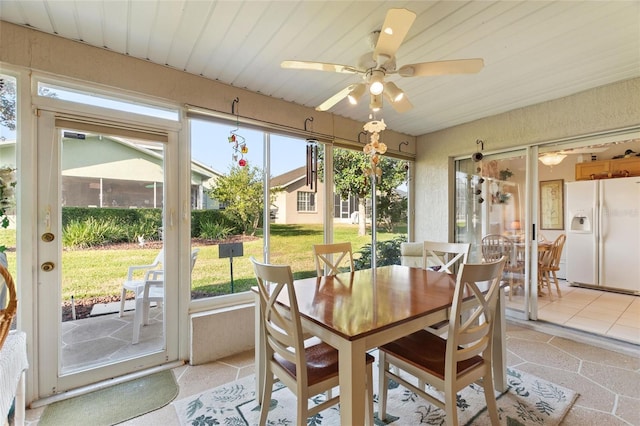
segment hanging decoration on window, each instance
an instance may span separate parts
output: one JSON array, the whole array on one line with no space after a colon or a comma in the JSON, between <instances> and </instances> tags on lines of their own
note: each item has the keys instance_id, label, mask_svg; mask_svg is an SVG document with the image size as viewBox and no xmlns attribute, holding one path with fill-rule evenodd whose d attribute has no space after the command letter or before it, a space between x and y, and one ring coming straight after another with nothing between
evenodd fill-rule
<instances>
[{"instance_id":1,"label":"hanging decoration on window","mask_svg":"<svg viewBox=\"0 0 640 426\"><path fill-rule=\"evenodd\" d=\"M248 165L248 161L244 158L244 154L248 154L248 148L246 144L245 138L238 133L239 127L239 112L236 113L236 103L239 103L239 98L236 97L232 104L232 114L236 114L236 128L230 131L230 134L228 138L228 142L232 145L234 151L232 155L232 162L237 163L240 167L244 167Z\"/></svg>"},{"instance_id":2,"label":"hanging decoration on window","mask_svg":"<svg viewBox=\"0 0 640 426\"><path fill-rule=\"evenodd\" d=\"M307 144L306 149L306 184L313 191L317 192L318 166L317 168L318 160L318 143L317 139L313 138L307 138L306 140ZM313 122L313 117L310 117L306 119L305 118L304 129L308 133L307 122Z\"/></svg>"},{"instance_id":3,"label":"hanging decoration on window","mask_svg":"<svg viewBox=\"0 0 640 426\"><path fill-rule=\"evenodd\" d=\"M380 161L380 156L387 152L387 145L379 141L380 136L380 132L386 129L386 125L383 119L380 120L373 120L368 122L364 125L364 129L370 134L370 142L365 145L363 149L364 153L369 156L369 167L365 168L364 172L366 176L376 177L378 181L381 179L382 171L378 164Z\"/></svg>"}]
</instances>

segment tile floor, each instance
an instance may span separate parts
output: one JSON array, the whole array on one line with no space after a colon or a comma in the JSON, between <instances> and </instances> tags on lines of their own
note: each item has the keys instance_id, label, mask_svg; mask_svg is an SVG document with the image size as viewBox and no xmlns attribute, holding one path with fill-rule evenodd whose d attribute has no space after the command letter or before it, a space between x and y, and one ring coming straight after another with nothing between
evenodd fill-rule
<instances>
[{"instance_id":1,"label":"tile floor","mask_svg":"<svg viewBox=\"0 0 640 426\"><path fill-rule=\"evenodd\" d=\"M564 280L559 280L562 297L558 298L554 287L552 301L547 294L538 297L538 319L544 321L583 331L602 335L627 342L635 343L640 345L640 297L632 295L571 286ZM517 308L522 307L522 296L516 293L507 305Z\"/></svg>"},{"instance_id":2,"label":"tile floor","mask_svg":"<svg viewBox=\"0 0 640 426\"><path fill-rule=\"evenodd\" d=\"M593 337L588 343L558 326L515 322L509 321L507 331L508 366L512 366L577 391L581 395L563 422L564 425L640 425L640 347L600 337ZM177 400L254 373L254 351L249 351L200 366L185 365L172 369L181 388ZM178 421L174 407L170 404L163 408L123 423L128 426L177 425ZM44 407L27 411L27 426L36 425Z\"/></svg>"}]
</instances>

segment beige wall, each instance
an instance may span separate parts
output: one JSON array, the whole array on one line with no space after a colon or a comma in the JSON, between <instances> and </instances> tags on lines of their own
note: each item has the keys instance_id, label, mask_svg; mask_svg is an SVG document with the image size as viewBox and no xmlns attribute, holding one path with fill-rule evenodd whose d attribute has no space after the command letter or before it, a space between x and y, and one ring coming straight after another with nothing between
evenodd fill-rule
<instances>
[{"instance_id":1,"label":"beige wall","mask_svg":"<svg viewBox=\"0 0 640 426\"><path fill-rule=\"evenodd\" d=\"M324 216L321 208L324 204L324 184L318 181L315 197L315 201L317 210L314 212L297 212L297 191L312 192L302 179L288 186L285 191L279 192L274 203L279 208L275 223L280 224L322 224Z\"/></svg>"},{"instance_id":2,"label":"beige wall","mask_svg":"<svg viewBox=\"0 0 640 426\"><path fill-rule=\"evenodd\" d=\"M640 77L601 87L544 103L519 109L436 132L420 136L417 145L415 184L416 191L415 208L416 214L415 241L427 239L449 241L452 235L452 224L449 219L453 206L451 195L446 189L452 176L453 157L470 154L476 151L476 139L483 139L485 151L495 151L511 147L520 147L570 137L602 132L615 129L640 126Z\"/></svg>"}]
</instances>

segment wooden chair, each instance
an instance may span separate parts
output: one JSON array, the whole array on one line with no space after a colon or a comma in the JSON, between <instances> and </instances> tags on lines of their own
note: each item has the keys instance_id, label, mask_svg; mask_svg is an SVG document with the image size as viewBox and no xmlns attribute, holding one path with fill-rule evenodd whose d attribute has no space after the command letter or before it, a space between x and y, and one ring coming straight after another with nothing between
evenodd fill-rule
<instances>
[{"instance_id":1,"label":"wooden chair","mask_svg":"<svg viewBox=\"0 0 640 426\"><path fill-rule=\"evenodd\" d=\"M552 244L550 248L543 253L538 268L538 286L541 290L547 286L550 300L553 300L551 285L552 278L555 284L558 295L558 297L562 297L556 272L559 271L559 264L566 238L566 234L560 234Z\"/></svg>"},{"instance_id":2,"label":"wooden chair","mask_svg":"<svg viewBox=\"0 0 640 426\"><path fill-rule=\"evenodd\" d=\"M524 279L521 280L516 278L521 278L524 273L525 265L522 251L517 249L513 242L506 236L497 234L490 234L483 237L481 244L483 259L486 262L499 260L503 255L507 258L507 262L504 268L504 273L509 275L509 282L510 286L509 293L509 300L512 300L512 296L517 287L524 287Z\"/></svg>"},{"instance_id":3,"label":"wooden chair","mask_svg":"<svg viewBox=\"0 0 640 426\"><path fill-rule=\"evenodd\" d=\"M350 242L346 242L342 243L322 244L313 245L313 251L317 274L318 277L326 275L335 275L341 272L339 268L343 268L350 267L349 271L354 271L354 264L353 260L352 247ZM329 272L325 274L325 269Z\"/></svg>"},{"instance_id":4,"label":"wooden chair","mask_svg":"<svg viewBox=\"0 0 640 426\"><path fill-rule=\"evenodd\" d=\"M464 264L459 272L449 320L448 338L444 339L425 330L421 330L379 347L379 419L384 421L386 417L387 390L390 379L394 380L445 411L447 425L458 425L456 401L456 392L481 378L488 410L493 425L499 424L492 374L492 336L501 276L506 261L504 257L497 261L480 264ZM425 382L444 393L444 402L425 392ZM417 378L418 386L413 385L396 373L397 368ZM490 282L487 293L482 293L477 283ZM462 300L471 297L473 302Z\"/></svg>"},{"instance_id":5,"label":"wooden chair","mask_svg":"<svg viewBox=\"0 0 640 426\"><path fill-rule=\"evenodd\" d=\"M450 243L442 242L424 241L423 246L423 268L428 268L448 273L454 273L457 267L462 264L467 262L467 260L470 248L470 244L464 243Z\"/></svg>"},{"instance_id":6,"label":"wooden chair","mask_svg":"<svg viewBox=\"0 0 640 426\"><path fill-rule=\"evenodd\" d=\"M326 392L339 385L338 354L337 350L324 342L311 346L305 347L303 333L293 281L292 269L287 265L272 265L257 262L252 256L251 260L258 285L260 298L261 322L265 337L265 376L259 426L265 426L270 406L274 375L297 396L297 425L307 425L307 418L339 402L339 396L332 397L309 409L308 400L312 397ZM367 424L373 425L373 413L372 356L367 355L367 381L366 385L367 397ZM276 302L281 293L285 293L289 301L290 309L284 309Z\"/></svg>"}]
</instances>

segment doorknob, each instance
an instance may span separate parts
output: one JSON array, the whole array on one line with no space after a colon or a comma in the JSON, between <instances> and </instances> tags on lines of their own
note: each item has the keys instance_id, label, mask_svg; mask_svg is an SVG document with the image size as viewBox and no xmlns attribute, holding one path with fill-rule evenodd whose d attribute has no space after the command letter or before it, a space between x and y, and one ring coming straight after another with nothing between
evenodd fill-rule
<instances>
[{"instance_id":1,"label":"doorknob","mask_svg":"<svg viewBox=\"0 0 640 426\"><path fill-rule=\"evenodd\" d=\"M55 238L54 234L49 232L45 232L47 233L42 234L41 239L45 242L50 242L54 240Z\"/></svg>"},{"instance_id":2,"label":"doorknob","mask_svg":"<svg viewBox=\"0 0 640 426\"><path fill-rule=\"evenodd\" d=\"M52 271L53 270L55 266L53 262L45 262L41 265L41 269L46 272Z\"/></svg>"}]
</instances>

